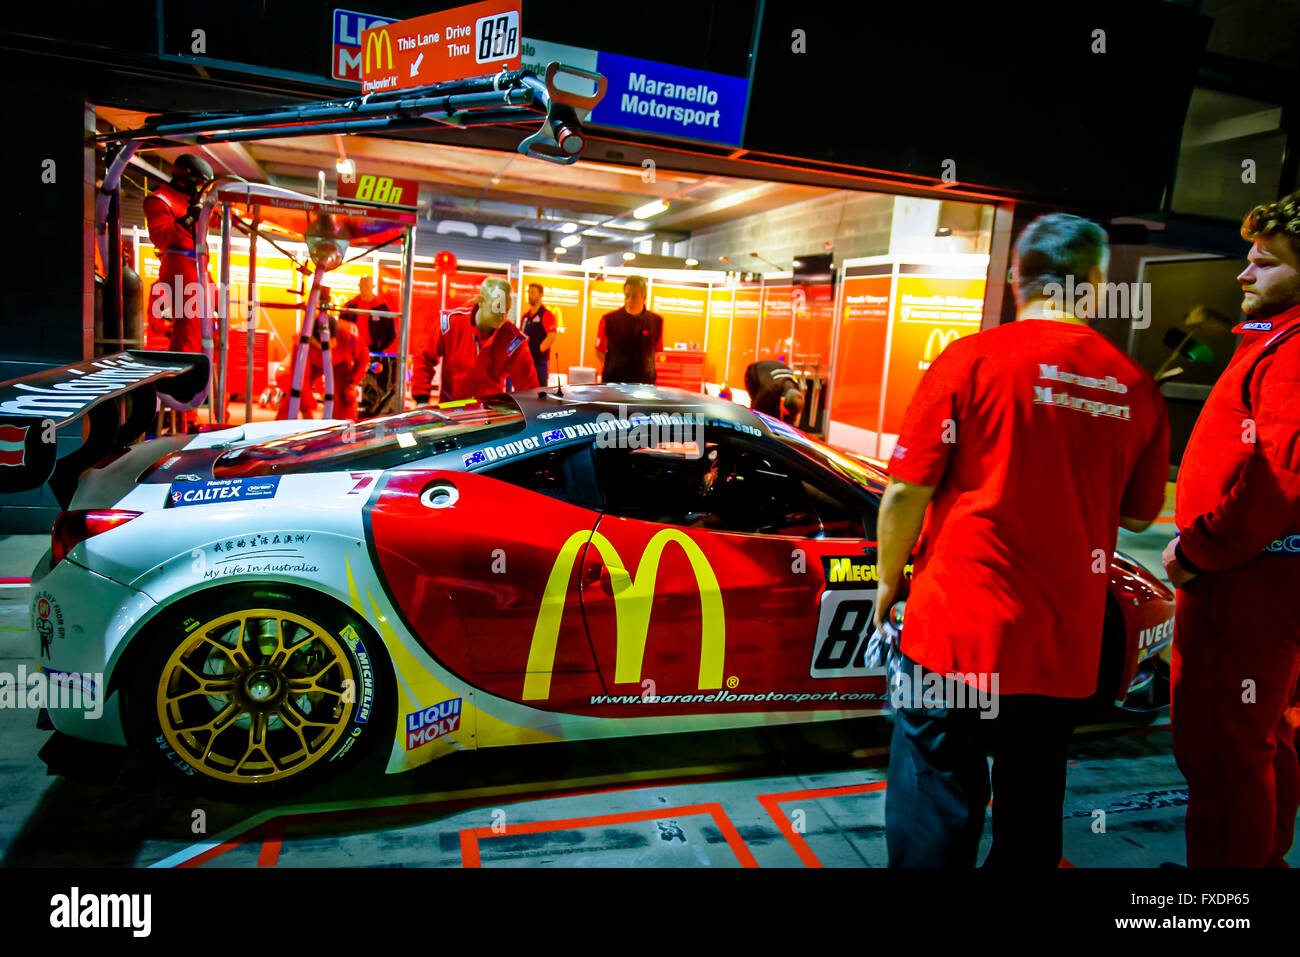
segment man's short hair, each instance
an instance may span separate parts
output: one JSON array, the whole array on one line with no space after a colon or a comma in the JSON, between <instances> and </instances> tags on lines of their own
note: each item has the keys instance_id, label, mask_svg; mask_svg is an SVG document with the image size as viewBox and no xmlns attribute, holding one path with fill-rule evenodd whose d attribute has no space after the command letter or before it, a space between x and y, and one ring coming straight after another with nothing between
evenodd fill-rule
<instances>
[{"instance_id":1,"label":"man's short hair","mask_svg":"<svg viewBox=\"0 0 1300 957\"><path fill-rule=\"evenodd\" d=\"M801 412L805 403L803 392L796 386L792 386L784 393L783 400L783 404L787 412L793 415Z\"/></svg>"},{"instance_id":2,"label":"man's short hair","mask_svg":"<svg viewBox=\"0 0 1300 957\"><path fill-rule=\"evenodd\" d=\"M1293 252L1300 258L1300 190L1273 202L1256 206L1244 217L1241 228L1241 237L1251 242L1261 236L1270 237L1278 234L1284 237Z\"/></svg>"},{"instance_id":3,"label":"man's short hair","mask_svg":"<svg viewBox=\"0 0 1300 957\"><path fill-rule=\"evenodd\" d=\"M624 291L630 286L638 288L645 295L647 288L647 281L646 277L638 275L630 275L625 278L623 285Z\"/></svg>"},{"instance_id":4,"label":"man's short hair","mask_svg":"<svg viewBox=\"0 0 1300 957\"><path fill-rule=\"evenodd\" d=\"M494 289L502 290L508 298L512 292L509 282L506 278L498 276L489 276L482 281L480 288L478 300L481 303L485 303L490 297Z\"/></svg>"},{"instance_id":5,"label":"man's short hair","mask_svg":"<svg viewBox=\"0 0 1300 957\"><path fill-rule=\"evenodd\" d=\"M1045 296L1044 287L1055 282L1064 288L1072 275L1075 286L1087 283L1094 267L1105 272L1108 255L1108 236L1098 224L1081 217L1060 212L1037 217L1023 230L1015 245L1017 261L1016 286L1022 302Z\"/></svg>"},{"instance_id":6,"label":"man's short hair","mask_svg":"<svg viewBox=\"0 0 1300 957\"><path fill-rule=\"evenodd\" d=\"M544 294L545 290L543 285L539 283L530 283L527 287L528 290L536 289L540 292Z\"/></svg>"}]
</instances>

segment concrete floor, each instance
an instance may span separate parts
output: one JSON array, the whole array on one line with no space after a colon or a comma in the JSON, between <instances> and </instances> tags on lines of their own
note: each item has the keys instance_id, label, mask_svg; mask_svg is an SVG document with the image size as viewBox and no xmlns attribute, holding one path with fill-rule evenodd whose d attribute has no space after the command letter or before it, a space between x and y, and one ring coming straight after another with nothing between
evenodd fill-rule
<instances>
[{"instance_id":1,"label":"concrete floor","mask_svg":"<svg viewBox=\"0 0 1300 957\"><path fill-rule=\"evenodd\" d=\"M576 743L458 754L404 775L382 776L363 766L286 806L228 805L162 791L117 751L56 738L46 755L65 775L51 775L37 754L52 736L35 728L31 712L0 709L0 861L9 866L247 866L720 867L882 866L887 862L883 829L889 723L881 718L835 724ZM1167 717L1146 724L1107 717L1080 731L1071 747L1064 821L1065 865L1150 867L1184 860L1182 824L1187 788L1172 759ZM0 671L36 664L27 631L27 588L0 587ZM26 577L48 543L44 536L0 536L0 577ZM1120 548L1155 570L1172 527L1166 520L1141 536L1120 532ZM1105 831L1093 828L1104 810Z\"/></svg>"}]
</instances>

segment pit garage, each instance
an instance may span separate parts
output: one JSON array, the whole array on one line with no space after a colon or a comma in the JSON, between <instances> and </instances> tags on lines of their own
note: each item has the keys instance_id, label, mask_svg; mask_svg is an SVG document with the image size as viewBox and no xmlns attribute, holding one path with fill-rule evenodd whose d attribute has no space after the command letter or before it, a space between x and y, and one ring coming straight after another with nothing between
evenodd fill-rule
<instances>
[{"instance_id":1,"label":"pit garage","mask_svg":"<svg viewBox=\"0 0 1300 957\"><path fill-rule=\"evenodd\" d=\"M519 4L490 2L512 35L460 11L332 12L330 79L195 54L145 66L114 60L85 94L76 151L88 173L69 228L82 239L75 329L34 332L0 360L0 665L0 742L5 768L0 854L7 867L234 868L885 867L890 723L884 667L866 660L879 568L876 517L907 408L927 370L951 344L1013 319L1012 241L1037 214L1062 207L1095 217L1111 231L1111 277L1136 297L1093 323L1161 385L1175 434L1164 506L1146 531L1118 531L1094 694L1082 704L1068 751L1061 868L1151 868L1184 862L1187 785L1174 760L1168 707L1174 595L1161 555L1176 535L1173 489L1192 424L1233 351L1242 242L1192 230L1169 209L1161 170L1141 172L1122 201L1102 203L1117 174L1060 185L1039 169L919 166L894 137L878 167L847 153L833 91L811 70L798 101L825 144L785 131L764 98L792 11L758 13L746 50L638 57L550 27L542 40L518 32ZM445 343L456 316L487 308L495 288L534 359L537 385L490 396L454 396ZM652 386L603 382L607 318L634 303L662 320ZM503 51L454 75L425 75L413 44L466 22ZM746 373L756 363L781 363L803 398L790 418L756 415ZM1188 114L1194 148L1229 129L1211 96ZM1294 153L1233 203L1273 200L1295 176ZM1157 92L1187 109L1196 70L1187 68ZM203 94L158 92L162 68L183 71ZM1182 20L1168 56L1195 49L1203 18ZM1181 128L1148 132L1160 157L1177 159ZM638 112L638 96L699 103L689 109ZM880 102L894 131L932 126ZM1247 138L1290 135L1250 111ZM189 27L189 10L158 27L171 40ZM1142 203L1166 202L1167 230Z\"/></svg>"}]
</instances>

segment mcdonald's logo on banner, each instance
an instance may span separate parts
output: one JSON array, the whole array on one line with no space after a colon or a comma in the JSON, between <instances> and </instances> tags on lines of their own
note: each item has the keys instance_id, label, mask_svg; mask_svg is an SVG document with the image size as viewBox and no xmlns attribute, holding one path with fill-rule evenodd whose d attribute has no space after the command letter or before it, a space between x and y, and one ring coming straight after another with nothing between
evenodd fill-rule
<instances>
[{"instance_id":1,"label":"mcdonald's logo on banner","mask_svg":"<svg viewBox=\"0 0 1300 957\"><path fill-rule=\"evenodd\" d=\"M959 337L958 330L937 328L931 331L927 340L923 357L923 361L930 362L949 345Z\"/></svg>"},{"instance_id":2,"label":"mcdonald's logo on banner","mask_svg":"<svg viewBox=\"0 0 1300 957\"><path fill-rule=\"evenodd\" d=\"M369 75L373 70L393 70L393 56L391 36L386 26L380 28L366 31L363 68L363 76ZM386 51L387 57L387 66L383 65L383 55ZM373 49L375 57L373 68L370 60Z\"/></svg>"},{"instance_id":3,"label":"mcdonald's logo on banner","mask_svg":"<svg viewBox=\"0 0 1300 957\"><path fill-rule=\"evenodd\" d=\"M630 574L613 544L599 532L578 531L569 536L559 551L547 580L531 642L522 700L546 700L549 696L559 631L572 569L588 540L597 548L609 571L614 594L616 626L615 684L640 682L650 617L663 549L671 542L682 548L692 568L700 594L702 630L698 689L721 689L725 651L725 618L719 582L697 542L677 529L662 529L651 538L643 553L639 567Z\"/></svg>"}]
</instances>

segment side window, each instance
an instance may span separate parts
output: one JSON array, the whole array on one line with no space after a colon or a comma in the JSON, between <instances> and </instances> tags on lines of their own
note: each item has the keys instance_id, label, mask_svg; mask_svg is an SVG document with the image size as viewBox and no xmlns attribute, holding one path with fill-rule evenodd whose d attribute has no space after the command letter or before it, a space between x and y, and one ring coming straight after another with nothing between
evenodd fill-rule
<instances>
[{"instance_id":1,"label":"side window","mask_svg":"<svg viewBox=\"0 0 1300 957\"><path fill-rule=\"evenodd\" d=\"M600 509L600 503L590 473L590 446L583 443L577 445L545 452L506 462L487 469L483 473L495 479L582 507Z\"/></svg>"},{"instance_id":2,"label":"side window","mask_svg":"<svg viewBox=\"0 0 1300 957\"><path fill-rule=\"evenodd\" d=\"M709 440L700 446L664 443L639 449L596 449L597 471L604 493L608 513L658 523L733 532L810 538L821 535L821 521L804 482L792 475L782 462L755 448L726 441Z\"/></svg>"},{"instance_id":3,"label":"side window","mask_svg":"<svg viewBox=\"0 0 1300 957\"><path fill-rule=\"evenodd\" d=\"M823 538L836 538L867 539L874 538L874 534L868 534L864 524L864 517L850 504L843 501L835 495L805 480L803 484L806 494L813 505L820 520ZM872 531L874 533L874 510L871 517Z\"/></svg>"}]
</instances>

